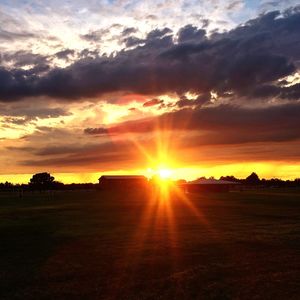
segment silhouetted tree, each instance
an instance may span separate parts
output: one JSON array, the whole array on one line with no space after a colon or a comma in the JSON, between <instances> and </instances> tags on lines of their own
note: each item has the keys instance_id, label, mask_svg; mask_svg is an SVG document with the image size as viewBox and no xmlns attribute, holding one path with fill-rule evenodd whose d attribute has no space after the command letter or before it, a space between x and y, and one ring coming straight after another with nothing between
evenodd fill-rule
<instances>
[{"instance_id":1,"label":"silhouetted tree","mask_svg":"<svg viewBox=\"0 0 300 300\"><path fill-rule=\"evenodd\" d=\"M7 188L12 188L13 186L13 184L7 181L4 183L4 186Z\"/></svg>"},{"instance_id":2,"label":"silhouetted tree","mask_svg":"<svg viewBox=\"0 0 300 300\"><path fill-rule=\"evenodd\" d=\"M44 173L40 173L34 174L30 180L29 185L34 188L42 190L43 189L47 189L51 188L54 182L54 177L49 174L50 173L45 172Z\"/></svg>"},{"instance_id":3,"label":"silhouetted tree","mask_svg":"<svg viewBox=\"0 0 300 300\"><path fill-rule=\"evenodd\" d=\"M0 189L6 190L8 191L13 189L14 185L11 183L7 181L4 183L0 183Z\"/></svg>"},{"instance_id":4,"label":"silhouetted tree","mask_svg":"<svg viewBox=\"0 0 300 300\"><path fill-rule=\"evenodd\" d=\"M251 184L259 184L260 182L260 180L258 176L258 175L254 172L250 174L245 180L246 183Z\"/></svg>"},{"instance_id":5,"label":"silhouetted tree","mask_svg":"<svg viewBox=\"0 0 300 300\"><path fill-rule=\"evenodd\" d=\"M221 175L220 180L230 181L235 182L239 182L240 180L235 177L231 175L232 176L222 176Z\"/></svg>"}]
</instances>

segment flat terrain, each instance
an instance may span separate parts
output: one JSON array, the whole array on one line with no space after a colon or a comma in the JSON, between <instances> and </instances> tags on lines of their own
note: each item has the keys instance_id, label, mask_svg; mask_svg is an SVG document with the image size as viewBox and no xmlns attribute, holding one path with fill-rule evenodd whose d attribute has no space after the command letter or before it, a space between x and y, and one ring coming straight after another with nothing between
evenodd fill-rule
<instances>
[{"instance_id":1,"label":"flat terrain","mask_svg":"<svg viewBox=\"0 0 300 300\"><path fill-rule=\"evenodd\" d=\"M184 195L173 194L168 197L163 197L155 192L132 192L110 193L102 191L75 191L44 193L26 193L22 199L16 195L0 193L0 299L186 299L300 299L300 193L296 191L269 191L238 192L222 194Z\"/></svg>"}]
</instances>

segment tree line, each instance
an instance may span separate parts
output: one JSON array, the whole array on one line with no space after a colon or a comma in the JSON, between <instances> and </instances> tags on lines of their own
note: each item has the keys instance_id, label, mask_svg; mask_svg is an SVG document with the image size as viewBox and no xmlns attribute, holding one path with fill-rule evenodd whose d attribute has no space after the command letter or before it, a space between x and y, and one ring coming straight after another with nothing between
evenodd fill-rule
<instances>
[{"instance_id":1,"label":"tree line","mask_svg":"<svg viewBox=\"0 0 300 300\"><path fill-rule=\"evenodd\" d=\"M99 184L87 183L78 183L66 184L56 181L54 177L50 173L44 172L42 173L38 173L33 175L28 184L13 184L9 182L0 183L0 191L17 191L15 190L31 191L40 190L38 191L49 190L63 190L86 189L95 189ZM268 179L260 179L258 175L254 172L247 177L243 179L239 179L233 176L221 176L219 180L224 180L233 182L237 182L244 185L250 186L273 187L300 187L300 177L293 180L284 180L276 178ZM178 180L177 182L180 184L185 182L185 180ZM200 177L203 179L204 177Z\"/></svg>"},{"instance_id":2,"label":"tree line","mask_svg":"<svg viewBox=\"0 0 300 300\"><path fill-rule=\"evenodd\" d=\"M224 176L220 177L220 180L225 180L229 181L236 182L246 185L272 187L300 187L300 178L297 178L293 180L284 180L276 178L268 179L263 179L265 178L260 179L258 175L254 172L252 172L249 176L244 179L239 179L233 176Z\"/></svg>"},{"instance_id":3,"label":"tree line","mask_svg":"<svg viewBox=\"0 0 300 300\"><path fill-rule=\"evenodd\" d=\"M61 182L55 180L55 179L50 173L45 172L39 173L33 175L28 184L13 184L9 182L0 183L0 190L9 191L15 191L19 190L28 191L34 191L39 190L37 191L52 190L63 190L86 189L90 189L94 188L97 184L89 183L79 183L65 184Z\"/></svg>"}]
</instances>

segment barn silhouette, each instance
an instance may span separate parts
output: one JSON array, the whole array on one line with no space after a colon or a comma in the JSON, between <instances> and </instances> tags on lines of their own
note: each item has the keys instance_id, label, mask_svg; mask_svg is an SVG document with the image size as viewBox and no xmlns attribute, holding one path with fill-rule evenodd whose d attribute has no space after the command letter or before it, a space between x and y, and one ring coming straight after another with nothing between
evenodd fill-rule
<instances>
[{"instance_id":1,"label":"barn silhouette","mask_svg":"<svg viewBox=\"0 0 300 300\"><path fill-rule=\"evenodd\" d=\"M110 190L117 189L129 189L146 188L148 185L148 180L145 176L141 175L104 175L99 178L99 185L100 189Z\"/></svg>"}]
</instances>

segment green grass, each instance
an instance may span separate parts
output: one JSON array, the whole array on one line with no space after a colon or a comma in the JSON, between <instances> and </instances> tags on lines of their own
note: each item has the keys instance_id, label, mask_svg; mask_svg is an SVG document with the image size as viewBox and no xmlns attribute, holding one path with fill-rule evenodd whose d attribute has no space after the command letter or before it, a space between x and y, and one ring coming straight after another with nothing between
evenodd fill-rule
<instances>
[{"instance_id":1,"label":"green grass","mask_svg":"<svg viewBox=\"0 0 300 300\"><path fill-rule=\"evenodd\" d=\"M299 299L300 289L300 193L296 191L265 190L258 191L197 195L188 195L185 201L173 195L170 202L153 201L145 192L132 192L112 193L100 191L77 191L45 193L25 193L22 199L18 195L0 193L0 299L270 299Z\"/></svg>"}]
</instances>

